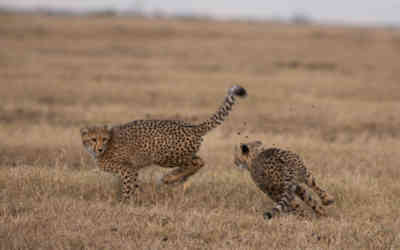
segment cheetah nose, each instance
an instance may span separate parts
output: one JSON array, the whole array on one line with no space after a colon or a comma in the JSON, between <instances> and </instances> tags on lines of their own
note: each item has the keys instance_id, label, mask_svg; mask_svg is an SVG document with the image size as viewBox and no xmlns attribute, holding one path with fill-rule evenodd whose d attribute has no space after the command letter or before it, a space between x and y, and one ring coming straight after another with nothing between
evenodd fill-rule
<instances>
[{"instance_id":1,"label":"cheetah nose","mask_svg":"<svg viewBox=\"0 0 400 250\"><path fill-rule=\"evenodd\" d=\"M98 150L100 153L104 151L102 150L104 149L100 148Z\"/></svg>"}]
</instances>

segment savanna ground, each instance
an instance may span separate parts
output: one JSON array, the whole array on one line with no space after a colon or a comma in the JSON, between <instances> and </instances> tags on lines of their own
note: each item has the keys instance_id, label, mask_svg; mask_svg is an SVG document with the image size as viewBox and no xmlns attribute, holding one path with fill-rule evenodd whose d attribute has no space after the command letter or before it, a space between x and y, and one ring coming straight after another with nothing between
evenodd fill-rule
<instances>
[{"instance_id":1,"label":"savanna ground","mask_svg":"<svg viewBox=\"0 0 400 250\"><path fill-rule=\"evenodd\" d=\"M365 28L242 22L220 22L205 20L172 20L119 17L61 17L38 15L0 14L0 249L400 249L400 155L398 151L400 147L400 30L385 28ZM205 137L200 153L208 165L189 180L188 187L155 187L157 180L165 170L155 167L142 171L143 190L131 204L121 204L116 201L118 179L94 170L94 162L82 148L78 128L88 124L124 123L135 119L158 118L175 118L198 122L208 117L221 103L228 87L237 81L248 89L249 97L238 104L227 121ZM337 202L328 209L329 217L316 219L310 210L307 217L285 216L268 221L263 220L262 213L274 204L257 189L247 173L234 168L232 161L233 144L260 138L267 146L276 146L292 150L301 154L321 185L335 196Z\"/></svg>"}]
</instances>

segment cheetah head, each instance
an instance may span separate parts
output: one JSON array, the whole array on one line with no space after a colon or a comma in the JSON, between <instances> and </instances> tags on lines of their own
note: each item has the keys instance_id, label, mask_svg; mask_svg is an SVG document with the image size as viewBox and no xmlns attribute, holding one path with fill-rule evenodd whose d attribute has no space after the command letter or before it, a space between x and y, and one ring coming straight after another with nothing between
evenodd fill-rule
<instances>
[{"instance_id":1,"label":"cheetah head","mask_svg":"<svg viewBox=\"0 0 400 250\"><path fill-rule=\"evenodd\" d=\"M83 145L88 152L95 158L101 156L106 150L109 142L111 138L111 126L107 125L103 126L94 126L81 128L80 131L82 141Z\"/></svg>"},{"instance_id":2,"label":"cheetah head","mask_svg":"<svg viewBox=\"0 0 400 250\"><path fill-rule=\"evenodd\" d=\"M240 146L235 146L234 159L234 164L238 167L242 169L246 169L248 170L251 162L258 154L262 148L262 144L263 145L261 141L252 141L254 142L245 143L241 143Z\"/></svg>"}]
</instances>

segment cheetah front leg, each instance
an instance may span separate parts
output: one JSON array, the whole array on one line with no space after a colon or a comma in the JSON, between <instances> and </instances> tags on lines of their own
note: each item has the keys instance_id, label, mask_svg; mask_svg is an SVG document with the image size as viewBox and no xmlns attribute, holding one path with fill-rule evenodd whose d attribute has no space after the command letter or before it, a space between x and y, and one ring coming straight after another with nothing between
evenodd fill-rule
<instances>
[{"instance_id":1,"label":"cheetah front leg","mask_svg":"<svg viewBox=\"0 0 400 250\"><path fill-rule=\"evenodd\" d=\"M119 173L121 178L121 194L120 201L124 202L129 200L133 195L138 187L139 189L138 180L138 171L130 166L125 165L124 167L120 169Z\"/></svg>"},{"instance_id":2,"label":"cheetah front leg","mask_svg":"<svg viewBox=\"0 0 400 250\"><path fill-rule=\"evenodd\" d=\"M162 182L165 184L184 183L189 177L193 175L206 164L204 162L200 157L196 156L192 157L186 161L184 161L182 165L177 168L179 169L174 170L170 173L166 174L162 179Z\"/></svg>"},{"instance_id":3,"label":"cheetah front leg","mask_svg":"<svg viewBox=\"0 0 400 250\"><path fill-rule=\"evenodd\" d=\"M323 205L327 206L333 203L334 203L334 198L324 190L319 187L316 183L314 176L308 171L307 171L305 180L305 184L316 192L316 193L320 198Z\"/></svg>"}]
</instances>

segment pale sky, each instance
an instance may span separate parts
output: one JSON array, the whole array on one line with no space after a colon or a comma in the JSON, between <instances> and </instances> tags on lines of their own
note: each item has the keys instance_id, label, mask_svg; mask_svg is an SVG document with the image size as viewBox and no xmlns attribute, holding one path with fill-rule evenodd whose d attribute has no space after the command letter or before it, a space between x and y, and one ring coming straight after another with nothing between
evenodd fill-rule
<instances>
[{"instance_id":1,"label":"pale sky","mask_svg":"<svg viewBox=\"0 0 400 250\"><path fill-rule=\"evenodd\" d=\"M263 0L184 0L0 0L0 5L24 8L47 7L81 11L105 8L120 10L125 10L135 8L147 11L161 10L170 14L179 13L195 13L209 15L222 18L249 17L254 18L289 17L296 13L306 14L315 20L325 22L334 22L360 24L395 24L400 25L400 0L337 0L333 1L313 0L277 0L273 1Z\"/></svg>"}]
</instances>

